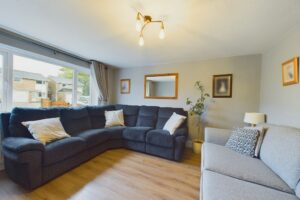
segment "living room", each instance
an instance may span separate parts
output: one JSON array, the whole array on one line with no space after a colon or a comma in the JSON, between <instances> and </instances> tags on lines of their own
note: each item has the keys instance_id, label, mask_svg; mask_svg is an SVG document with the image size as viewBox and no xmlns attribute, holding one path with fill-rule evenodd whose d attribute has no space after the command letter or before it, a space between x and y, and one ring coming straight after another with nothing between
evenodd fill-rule
<instances>
[{"instance_id":1,"label":"living room","mask_svg":"<svg viewBox=\"0 0 300 200\"><path fill-rule=\"evenodd\" d=\"M300 108L299 102L300 6L300 0L257 0L251 1L229 0L152 1L146 0L63 1L3 0L0 5L0 128L2 149L0 163L0 199L145 199L258 200L299 200L300 194Z\"/></svg>"}]
</instances>

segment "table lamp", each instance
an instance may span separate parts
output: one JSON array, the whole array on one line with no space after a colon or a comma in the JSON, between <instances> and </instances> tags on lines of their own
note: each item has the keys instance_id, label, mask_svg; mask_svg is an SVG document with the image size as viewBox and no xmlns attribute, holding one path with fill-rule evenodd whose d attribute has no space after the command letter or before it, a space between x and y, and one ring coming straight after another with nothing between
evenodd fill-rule
<instances>
[{"instance_id":1,"label":"table lamp","mask_svg":"<svg viewBox=\"0 0 300 200\"><path fill-rule=\"evenodd\" d=\"M244 118L244 122L247 123L251 124L252 127L255 127L256 125L257 124L265 122L265 114L263 113L254 113L246 112Z\"/></svg>"}]
</instances>

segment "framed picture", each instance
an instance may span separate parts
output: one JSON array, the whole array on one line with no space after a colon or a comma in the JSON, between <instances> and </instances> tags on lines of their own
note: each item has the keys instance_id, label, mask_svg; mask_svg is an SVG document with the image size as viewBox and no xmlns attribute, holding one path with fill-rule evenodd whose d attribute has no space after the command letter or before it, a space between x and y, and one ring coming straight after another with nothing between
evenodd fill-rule
<instances>
[{"instance_id":1,"label":"framed picture","mask_svg":"<svg viewBox=\"0 0 300 200\"><path fill-rule=\"evenodd\" d=\"M130 94L130 91L131 83L130 79L121 79L120 82L121 94Z\"/></svg>"},{"instance_id":2,"label":"framed picture","mask_svg":"<svg viewBox=\"0 0 300 200\"><path fill-rule=\"evenodd\" d=\"M298 56L287 61L282 64L282 78L283 86L291 85L294 84L298 83L298 60L299 60Z\"/></svg>"},{"instance_id":3,"label":"framed picture","mask_svg":"<svg viewBox=\"0 0 300 200\"><path fill-rule=\"evenodd\" d=\"M213 98L231 98L232 96L232 74L224 74L220 75L213 75Z\"/></svg>"}]
</instances>

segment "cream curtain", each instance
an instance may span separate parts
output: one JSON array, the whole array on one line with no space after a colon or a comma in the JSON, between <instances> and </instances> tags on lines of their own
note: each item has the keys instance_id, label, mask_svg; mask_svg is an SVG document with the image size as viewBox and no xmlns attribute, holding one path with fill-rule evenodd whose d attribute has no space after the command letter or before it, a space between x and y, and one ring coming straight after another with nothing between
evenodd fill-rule
<instances>
[{"instance_id":1,"label":"cream curtain","mask_svg":"<svg viewBox=\"0 0 300 200\"><path fill-rule=\"evenodd\" d=\"M109 99L108 79L108 68L104 64L97 61L92 61L91 64L91 71L92 77L96 84L99 92L98 103L100 105L105 105L109 103L108 101Z\"/></svg>"}]
</instances>

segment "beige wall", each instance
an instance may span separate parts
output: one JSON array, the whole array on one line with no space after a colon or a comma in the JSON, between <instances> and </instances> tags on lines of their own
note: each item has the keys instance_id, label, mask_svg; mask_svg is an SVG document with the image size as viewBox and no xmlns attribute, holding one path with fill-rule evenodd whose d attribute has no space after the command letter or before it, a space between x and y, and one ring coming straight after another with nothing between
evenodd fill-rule
<instances>
[{"instance_id":1,"label":"beige wall","mask_svg":"<svg viewBox=\"0 0 300 200\"><path fill-rule=\"evenodd\" d=\"M220 98L214 99L214 103L210 103L208 115L204 116L205 125L216 127L230 128L243 125L243 116L246 111L258 111L259 105L260 78L261 56L257 55L250 55L248 56L243 56L211 60L193 63L184 63L170 64L155 66L151 66L144 68L115 69L115 95L112 97L113 103L129 104L134 105L149 105L164 106L189 108L185 105L186 97L191 97L192 100L198 97L197 92L193 86L196 81L199 80L203 83L210 95L212 91L212 76L215 74L224 74L233 73L233 98ZM144 74L153 74L154 73L179 73L179 96L177 100L166 100L144 99ZM131 79L131 94L120 94L119 81L127 78ZM193 135L195 134L194 128L190 128Z\"/></svg>"},{"instance_id":2,"label":"beige wall","mask_svg":"<svg viewBox=\"0 0 300 200\"><path fill-rule=\"evenodd\" d=\"M291 126L295 127L300 128L300 122L299 124L300 114L300 84L298 84L282 87L282 69L281 65L283 62L292 58L295 56L300 56L300 24L292 30L286 34L283 40L279 40L277 44L267 52L263 54L262 59L262 68L261 89L260 110L267 114L267 119L269 123Z\"/></svg>"}]
</instances>

